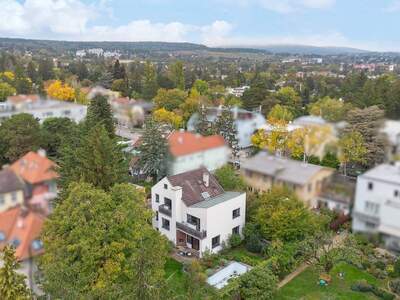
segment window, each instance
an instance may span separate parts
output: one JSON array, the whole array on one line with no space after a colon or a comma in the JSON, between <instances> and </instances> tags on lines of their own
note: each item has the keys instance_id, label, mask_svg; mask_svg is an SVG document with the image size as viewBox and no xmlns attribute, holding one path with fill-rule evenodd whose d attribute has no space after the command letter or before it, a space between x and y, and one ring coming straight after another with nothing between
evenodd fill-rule
<instances>
[{"instance_id":1,"label":"window","mask_svg":"<svg viewBox=\"0 0 400 300\"><path fill-rule=\"evenodd\" d=\"M374 203L372 202L366 201L365 204L365 211L370 213L377 214L379 210L379 204Z\"/></svg>"},{"instance_id":2,"label":"window","mask_svg":"<svg viewBox=\"0 0 400 300\"><path fill-rule=\"evenodd\" d=\"M158 203L159 203L159 198L160 198L159 194L155 194L155 202Z\"/></svg>"},{"instance_id":3,"label":"window","mask_svg":"<svg viewBox=\"0 0 400 300\"><path fill-rule=\"evenodd\" d=\"M170 230L170 221L166 219L162 218L162 228L168 230Z\"/></svg>"},{"instance_id":4,"label":"window","mask_svg":"<svg viewBox=\"0 0 400 300\"><path fill-rule=\"evenodd\" d=\"M240 208L238 208L232 211L232 218L234 219L240 216Z\"/></svg>"},{"instance_id":5,"label":"window","mask_svg":"<svg viewBox=\"0 0 400 300\"><path fill-rule=\"evenodd\" d=\"M196 217L189 214L187 214L187 223L191 224L195 226L196 226L197 231L198 230L200 230L200 219Z\"/></svg>"},{"instance_id":6,"label":"window","mask_svg":"<svg viewBox=\"0 0 400 300\"><path fill-rule=\"evenodd\" d=\"M368 190L373 190L373 184L374 183L370 182L368 184Z\"/></svg>"},{"instance_id":7,"label":"window","mask_svg":"<svg viewBox=\"0 0 400 300\"><path fill-rule=\"evenodd\" d=\"M220 237L219 235L217 236L212 238L212 248L214 248L220 245Z\"/></svg>"},{"instance_id":8,"label":"window","mask_svg":"<svg viewBox=\"0 0 400 300\"><path fill-rule=\"evenodd\" d=\"M240 226L237 226L232 229L232 234L236 234L239 235L240 233Z\"/></svg>"},{"instance_id":9,"label":"window","mask_svg":"<svg viewBox=\"0 0 400 300\"><path fill-rule=\"evenodd\" d=\"M399 192L400 191L396 190L394 192L394 197L398 197L399 196Z\"/></svg>"},{"instance_id":10,"label":"window","mask_svg":"<svg viewBox=\"0 0 400 300\"><path fill-rule=\"evenodd\" d=\"M164 184L164 189L168 189L168 185L166 184Z\"/></svg>"},{"instance_id":11,"label":"window","mask_svg":"<svg viewBox=\"0 0 400 300\"><path fill-rule=\"evenodd\" d=\"M16 192L12 192L11 194L11 198L13 202L16 202L17 200L17 193Z\"/></svg>"},{"instance_id":12,"label":"window","mask_svg":"<svg viewBox=\"0 0 400 300\"><path fill-rule=\"evenodd\" d=\"M71 111L70 110L67 110L63 111L63 114L66 115L66 116L71 114Z\"/></svg>"},{"instance_id":13,"label":"window","mask_svg":"<svg viewBox=\"0 0 400 300\"><path fill-rule=\"evenodd\" d=\"M365 225L367 228L371 228L372 229L376 227L376 225L375 224L370 222L366 222Z\"/></svg>"},{"instance_id":14,"label":"window","mask_svg":"<svg viewBox=\"0 0 400 300\"><path fill-rule=\"evenodd\" d=\"M171 199L165 197L164 200L164 204L170 211L172 208L172 203Z\"/></svg>"},{"instance_id":15,"label":"window","mask_svg":"<svg viewBox=\"0 0 400 300\"><path fill-rule=\"evenodd\" d=\"M156 212L156 221L160 220L159 219L159 215L157 210Z\"/></svg>"}]
</instances>

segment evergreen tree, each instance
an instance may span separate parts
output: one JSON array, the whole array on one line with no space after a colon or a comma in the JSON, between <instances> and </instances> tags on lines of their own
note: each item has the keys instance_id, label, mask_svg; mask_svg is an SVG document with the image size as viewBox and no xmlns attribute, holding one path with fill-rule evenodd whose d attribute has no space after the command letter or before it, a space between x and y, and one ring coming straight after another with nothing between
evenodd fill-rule
<instances>
[{"instance_id":1,"label":"evergreen tree","mask_svg":"<svg viewBox=\"0 0 400 300\"><path fill-rule=\"evenodd\" d=\"M54 78L53 65L53 63L51 59L44 59L46 60L41 60L39 61L38 72L39 77L44 81Z\"/></svg>"},{"instance_id":2,"label":"evergreen tree","mask_svg":"<svg viewBox=\"0 0 400 300\"><path fill-rule=\"evenodd\" d=\"M205 109L202 105L198 112L199 118L196 124L196 132L203 136L208 136L213 134L213 129L210 122L208 121L207 116L207 112L206 107Z\"/></svg>"},{"instance_id":3,"label":"evergreen tree","mask_svg":"<svg viewBox=\"0 0 400 300\"><path fill-rule=\"evenodd\" d=\"M6 246L2 252L1 259L0 259L3 263L3 265L0 269L0 299L5 300L16 300L31 299L31 295L30 291L27 287L25 281L25 276L22 275L16 272L21 267L15 257L14 249L10 246Z\"/></svg>"},{"instance_id":4,"label":"evergreen tree","mask_svg":"<svg viewBox=\"0 0 400 300\"><path fill-rule=\"evenodd\" d=\"M145 125L145 131L142 138L143 142L139 148L140 155L139 156L139 166L143 169L145 173L151 176L156 180L158 180L163 177L166 173L167 169L167 163L168 147L166 139L163 135L161 125L152 119L148 119Z\"/></svg>"},{"instance_id":5,"label":"evergreen tree","mask_svg":"<svg viewBox=\"0 0 400 300\"><path fill-rule=\"evenodd\" d=\"M147 61L144 68L144 77L143 82L142 95L144 99L149 100L153 99L157 93L158 87L156 70L154 66L151 62Z\"/></svg>"},{"instance_id":6,"label":"evergreen tree","mask_svg":"<svg viewBox=\"0 0 400 300\"><path fill-rule=\"evenodd\" d=\"M45 225L43 232L43 240L46 251L40 259L40 266L43 273L43 288L53 299L162 299L161 290L165 285L164 272L164 267L167 255L167 242L151 225L152 212L146 207L145 195L129 184L118 184L111 188L108 193L87 183L76 182L71 184L65 193L61 203L57 205L51 217Z\"/></svg>"},{"instance_id":7,"label":"evergreen tree","mask_svg":"<svg viewBox=\"0 0 400 300\"><path fill-rule=\"evenodd\" d=\"M63 155L60 164L60 173L61 177L60 181L62 188L67 188L70 183L74 181L82 181L87 182L98 188L106 190L110 189L115 183L127 182L128 166L120 145L118 145L115 139L109 137L103 125L99 124L89 130L88 134L79 142L77 148L67 147L62 151Z\"/></svg>"},{"instance_id":8,"label":"evergreen tree","mask_svg":"<svg viewBox=\"0 0 400 300\"><path fill-rule=\"evenodd\" d=\"M102 72L99 78L98 79L97 84L105 88L110 89L113 81L113 74L110 72L106 70L107 71Z\"/></svg>"},{"instance_id":9,"label":"evergreen tree","mask_svg":"<svg viewBox=\"0 0 400 300\"><path fill-rule=\"evenodd\" d=\"M178 89L183 90L185 90L185 80L183 64L181 61L177 61L171 66L172 80L174 82L174 86Z\"/></svg>"},{"instance_id":10,"label":"evergreen tree","mask_svg":"<svg viewBox=\"0 0 400 300\"><path fill-rule=\"evenodd\" d=\"M29 78L30 78L33 83L37 83L38 79L38 72L37 72L35 63L32 61L31 60L28 64L27 69L27 74Z\"/></svg>"},{"instance_id":11,"label":"evergreen tree","mask_svg":"<svg viewBox=\"0 0 400 300\"><path fill-rule=\"evenodd\" d=\"M110 104L108 102L106 96L96 95L90 102L87 112L86 121L86 125L88 129L92 128L99 124L103 124L108 133L112 139L115 135L115 122L111 108Z\"/></svg>"},{"instance_id":12,"label":"evergreen tree","mask_svg":"<svg viewBox=\"0 0 400 300\"><path fill-rule=\"evenodd\" d=\"M223 136L223 137L228 144L232 150L232 156L235 160L237 158L240 148L238 144L237 134L237 130L234 119L233 114L230 109L224 109L218 118L215 123L215 128L216 128L215 132Z\"/></svg>"},{"instance_id":13,"label":"evergreen tree","mask_svg":"<svg viewBox=\"0 0 400 300\"><path fill-rule=\"evenodd\" d=\"M114 80L121 79L125 79L126 77L126 72L124 66L120 64L119 60L117 59L114 64L113 67L113 76Z\"/></svg>"}]
</instances>

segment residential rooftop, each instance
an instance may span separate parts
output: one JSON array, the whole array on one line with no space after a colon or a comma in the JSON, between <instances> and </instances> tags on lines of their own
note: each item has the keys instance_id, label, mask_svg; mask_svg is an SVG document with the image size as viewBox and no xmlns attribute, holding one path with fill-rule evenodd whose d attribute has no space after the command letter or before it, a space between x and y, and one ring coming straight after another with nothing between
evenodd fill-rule
<instances>
[{"instance_id":1,"label":"residential rooftop","mask_svg":"<svg viewBox=\"0 0 400 300\"><path fill-rule=\"evenodd\" d=\"M320 166L295 160L288 159L281 157L274 156L262 151L252 157L245 160L241 163L241 169L247 170L274 177L275 179L299 185L306 185L312 177L322 170L327 168Z\"/></svg>"},{"instance_id":2,"label":"residential rooftop","mask_svg":"<svg viewBox=\"0 0 400 300\"><path fill-rule=\"evenodd\" d=\"M237 192L233 192L229 191L222 194L212 198L206 199L191 206L191 207L196 208L209 208L225 202L237 197L238 196L242 194L243 193Z\"/></svg>"},{"instance_id":3,"label":"residential rooftop","mask_svg":"<svg viewBox=\"0 0 400 300\"><path fill-rule=\"evenodd\" d=\"M400 185L400 164L398 163L393 165L391 164L382 164L375 167L359 176L377 180L390 182L391 183Z\"/></svg>"},{"instance_id":4,"label":"residential rooftop","mask_svg":"<svg viewBox=\"0 0 400 300\"><path fill-rule=\"evenodd\" d=\"M25 185L22 179L17 175L11 170L11 169L7 168L0 171L0 194L3 194L21 190L25 190Z\"/></svg>"}]
</instances>

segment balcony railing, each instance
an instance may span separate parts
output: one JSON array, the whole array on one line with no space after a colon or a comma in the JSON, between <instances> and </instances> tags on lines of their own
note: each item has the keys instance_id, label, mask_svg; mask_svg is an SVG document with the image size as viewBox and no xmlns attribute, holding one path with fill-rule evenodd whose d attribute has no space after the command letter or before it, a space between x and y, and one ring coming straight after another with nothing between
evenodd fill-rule
<instances>
[{"instance_id":1,"label":"balcony railing","mask_svg":"<svg viewBox=\"0 0 400 300\"><path fill-rule=\"evenodd\" d=\"M207 232L204 230L202 231L192 228L193 225L186 223L180 222L176 222L176 228L190 235L199 239L203 239L207 237Z\"/></svg>"},{"instance_id":2,"label":"balcony railing","mask_svg":"<svg viewBox=\"0 0 400 300\"><path fill-rule=\"evenodd\" d=\"M172 213L170 208L168 206L164 205L160 205L159 208L159 212L170 217L171 217Z\"/></svg>"}]
</instances>

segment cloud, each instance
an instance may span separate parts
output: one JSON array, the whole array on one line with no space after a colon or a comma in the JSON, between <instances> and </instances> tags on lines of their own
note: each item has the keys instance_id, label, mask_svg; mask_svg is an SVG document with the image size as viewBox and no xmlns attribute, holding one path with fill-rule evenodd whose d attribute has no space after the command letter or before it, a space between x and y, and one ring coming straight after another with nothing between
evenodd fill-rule
<instances>
[{"instance_id":1,"label":"cloud","mask_svg":"<svg viewBox=\"0 0 400 300\"><path fill-rule=\"evenodd\" d=\"M221 1L225 1L226 3L230 3L234 2L239 5L244 6L260 6L268 10L284 14L291 13L299 11L306 9L326 9L332 7L336 2L336 0L219 0Z\"/></svg>"}]
</instances>

